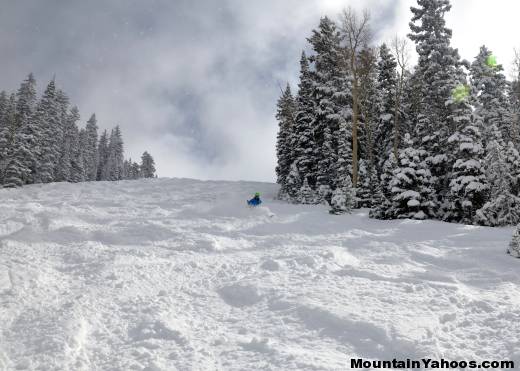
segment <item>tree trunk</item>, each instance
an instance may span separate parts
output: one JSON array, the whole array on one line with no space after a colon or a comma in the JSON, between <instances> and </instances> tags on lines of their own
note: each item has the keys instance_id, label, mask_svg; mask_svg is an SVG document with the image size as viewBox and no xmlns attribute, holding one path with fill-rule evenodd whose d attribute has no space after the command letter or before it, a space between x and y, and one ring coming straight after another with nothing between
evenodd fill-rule
<instances>
[{"instance_id":1,"label":"tree trunk","mask_svg":"<svg viewBox=\"0 0 520 371\"><path fill-rule=\"evenodd\" d=\"M398 87L396 91L395 103L394 116L394 137L393 150L395 158L398 158L399 138L399 121L400 99L400 88Z\"/></svg>"},{"instance_id":2,"label":"tree trunk","mask_svg":"<svg viewBox=\"0 0 520 371\"><path fill-rule=\"evenodd\" d=\"M358 140L357 136L358 122L358 96L357 81L356 77L354 81L353 98L353 112L352 135L352 179L353 187L357 189L358 177Z\"/></svg>"}]
</instances>

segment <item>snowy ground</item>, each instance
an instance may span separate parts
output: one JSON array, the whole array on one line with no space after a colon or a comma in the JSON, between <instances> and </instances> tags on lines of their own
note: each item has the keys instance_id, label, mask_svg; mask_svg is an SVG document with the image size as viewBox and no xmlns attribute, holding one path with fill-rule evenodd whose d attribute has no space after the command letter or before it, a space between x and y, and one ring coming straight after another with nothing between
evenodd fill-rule
<instances>
[{"instance_id":1,"label":"snowy ground","mask_svg":"<svg viewBox=\"0 0 520 371\"><path fill-rule=\"evenodd\" d=\"M0 370L348 370L351 356L378 359L433 357L431 358L520 361L520 260L504 254L512 230L483 228L428 221L376 221L368 218L366 209L347 216L329 216L325 207L295 206L273 201L277 186L259 183L155 179L114 183L55 184L0 191ZM263 208L247 209L245 199L258 190L266 201Z\"/></svg>"}]
</instances>

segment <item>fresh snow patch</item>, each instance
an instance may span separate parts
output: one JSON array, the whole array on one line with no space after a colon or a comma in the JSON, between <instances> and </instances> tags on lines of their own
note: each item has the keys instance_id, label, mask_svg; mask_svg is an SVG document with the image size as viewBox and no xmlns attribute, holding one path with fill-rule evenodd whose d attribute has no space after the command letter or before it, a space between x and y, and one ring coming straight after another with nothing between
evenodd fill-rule
<instances>
[{"instance_id":1,"label":"fresh snow patch","mask_svg":"<svg viewBox=\"0 0 520 371\"><path fill-rule=\"evenodd\" d=\"M520 331L520 260L505 254L513 229L468 226L425 220L376 221L368 218L368 210L355 210L351 215L331 216L326 206L293 205L274 200L279 188L269 183L196 181L187 179L155 179L133 181L38 185L0 191L3 206L0 227L0 369L59 370L345 370L353 357L384 360L427 357L438 359L513 360L519 363L518 338ZM263 206L249 209L245 201L256 190L262 194Z\"/></svg>"},{"instance_id":2,"label":"fresh snow patch","mask_svg":"<svg viewBox=\"0 0 520 371\"><path fill-rule=\"evenodd\" d=\"M226 303L232 306L237 307L241 307L250 306L255 304L259 302L262 298L258 293L257 288L249 285L237 284L232 284L234 285L225 286L219 289L219 294Z\"/></svg>"}]
</instances>

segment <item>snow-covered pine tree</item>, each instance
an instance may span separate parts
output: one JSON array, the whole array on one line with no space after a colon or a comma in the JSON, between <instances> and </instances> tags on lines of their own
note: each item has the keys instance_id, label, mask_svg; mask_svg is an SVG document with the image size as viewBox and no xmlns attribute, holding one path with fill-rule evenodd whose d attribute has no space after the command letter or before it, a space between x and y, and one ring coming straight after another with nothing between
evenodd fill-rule
<instances>
[{"instance_id":1,"label":"snow-covered pine tree","mask_svg":"<svg viewBox=\"0 0 520 371\"><path fill-rule=\"evenodd\" d=\"M131 179L138 179L142 177L141 175L140 166L137 162L133 162L131 165L130 170L130 175Z\"/></svg>"},{"instance_id":2,"label":"snow-covered pine tree","mask_svg":"<svg viewBox=\"0 0 520 371\"><path fill-rule=\"evenodd\" d=\"M332 192L332 188L331 184L336 183L338 174L335 171L335 165L338 160L333 145L333 137L329 126L325 126L322 133L321 148L319 152L320 156L318 163L317 180L317 187L318 185L317 193L321 201L330 202Z\"/></svg>"},{"instance_id":3,"label":"snow-covered pine tree","mask_svg":"<svg viewBox=\"0 0 520 371\"><path fill-rule=\"evenodd\" d=\"M448 148L447 141L453 132L448 124L449 118L452 113L451 108L447 103L451 98L452 92L460 82L460 71L461 61L457 50L451 47L450 43L453 32L445 26L444 15L451 9L450 0L417 0L419 7L411 7L412 14L410 39L416 43L416 48L419 58L414 77L419 101L419 113L416 118L414 138L421 153L421 162L426 161L422 166L430 168L433 177L423 179L434 182L433 187L429 184L423 184L423 188L432 188L428 196L433 206L433 211L440 211L441 204L446 195L450 178L449 174L452 167L446 152ZM442 212L438 212L436 216L442 218Z\"/></svg>"},{"instance_id":4,"label":"snow-covered pine tree","mask_svg":"<svg viewBox=\"0 0 520 371\"><path fill-rule=\"evenodd\" d=\"M377 143L377 148L376 152L378 156L377 163L378 169L380 170L389 157L389 152L393 150L395 131L394 125L395 101L397 85L397 75L396 71L397 63L389 48L383 43L379 50L378 72L377 81L377 90L379 95L380 103L378 110L378 120L376 130L376 134L375 143Z\"/></svg>"},{"instance_id":5,"label":"snow-covered pine tree","mask_svg":"<svg viewBox=\"0 0 520 371\"><path fill-rule=\"evenodd\" d=\"M459 102L452 102L454 114L452 116L455 121L456 131L448 140L453 158L455 158L451 174L450 189L448 196L448 202L444 219L448 221L472 224L476 223L476 213L483 206L487 199L489 187L481 161L484 154L478 120L472 117L472 109L468 101L464 100Z\"/></svg>"},{"instance_id":6,"label":"snow-covered pine tree","mask_svg":"<svg viewBox=\"0 0 520 371\"><path fill-rule=\"evenodd\" d=\"M9 131L8 136L4 166L5 166L4 177L4 187L18 187L24 184L33 182L33 174L37 165L39 128L36 125L34 115L24 120L24 124L20 127L16 129L16 99L14 93L10 97L7 110L4 118Z\"/></svg>"},{"instance_id":7,"label":"snow-covered pine tree","mask_svg":"<svg viewBox=\"0 0 520 371\"><path fill-rule=\"evenodd\" d=\"M516 149L520 149L520 52L517 51L515 60L514 65L515 70L513 80L509 85L508 93L509 101L509 120L512 126L513 139L513 143Z\"/></svg>"},{"instance_id":8,"label":"snow-covered pine tree","mask_svg":"<svg viewBox=\"0 0 520 371\"><path fill-rule=\"evenodd\" d=\"M3 165L3 185L5 188L20 187L25 183L31 170L26 166L28 155L32 153L31 148L26 148L29 142L22 132L22 130L16 130L16 96L11 94L3 115L5 133L2 136L2 149L4 156Z\"/></svg>"},{"instance_id":9,"label":"snow-covered pine tree","mask_svg":"<svg viewBox=\"0 0 520 371\"><path fill-rule=\"evenodd\" d=\"M293 138L294 156L294 162L289 166L290 180L290 187L288 181L286 181L286 192L290 197L297 198L302 195L298 194L303 183L306 179L310 188L315 189L317 174L316 144L314 138L312 127L315 117L315 105L313 97L313 76L309 68L309 62L306 55L303 51L300 62L300 78L298 94L296 98L296 108L294 132ZM305 196L301 198L307 200L312 199Z\"/></svg>"},{"instance_id":10,"label":"snow-covered pine tree","mask_svg":"<svg viewBox=\"0 0 520 371\"><path fill-rule=\"evenodd\" d=\"M511 192L514 196L520 197L520 154L513 143L510 142L506 145L505 158L506 165L508 169L508 176L509 188Z\"/></svg>"},{"instance_id":11,"label":"snow-covered pine tree","mask_svg":"<svg viewBox=\"0 0 520 371\"><path fill-rule=\"evenodd\" d=\"M54 172L55 176L55 182L70 181L70 171L71 167L70 150L71 140L69 131L69 99L63 91L59 90L57 92L57 101L60 117L60 126L58 143L59 147L59 154Z\"/></svg>"},{"instance_id":12,"label":"snow-covered pine tree","mask_svg":"<svg viewBox=\"0 0 520 371\"><path fill-rule=\"evenodd\" d=\"M402 94L402 100L401 102L403 118L399 123L399 143L401 143L404 135L403 133L411 133L413 141L417 142L416 133L422 132L414 127L419 121L421 115L420 106L421 97L420 96L421 83L417 74L408 72L405 76L404 84Z\"/></svg>"},{"instance_id":13,"label":"snow-covered pine tree","mask_svg":"<svg viewBox=\"0 0 520 371\"><path fill-rule=\"evenodd\" d=\"M123 173L123 167L124 155L123 142L121 132L119 126L116 126L111 132L108 148L108 159L106 167L107 176L106 180L114 181L121 180Z\"/></svg>"},{"instance_id":14,"label":"snow-covered pine tree","mask_svg":"<svg viewBox=\"0 0 520 371\"><path fill-rule=\"evenodd\" d=\"M307 179L306 177L303 183L303 184L298 193L298 197L297 201L302 204L315 204L319 201L317 201L317 196L313 189L309 186Z\"/></svg>"},{"instance_id":15,"label":"snow-covered pine tree","mask_svg":"<svg viewBox=\"0 0 520 371\"><path fill-rule=\"evenodd\" d=\"M97 178L97 168L99 160L98 149L98 129L96 115L92 114L85 127L86 133L86 141L84 151L84 163L87 181L95 181Z\"/></svg>"},{"instance_id":16,"label":"snow-covered pine tree","mask_svg":"<svg viewBox=\"0 0 520 371\"><path fill-rule=\"evenodd\" d=\"M355 207L356 197L354 189L352 183L350 175L346 174L345 176L342 176L339 182L339 186L335 189L332 195L330 203L330 208L329 212L336 215L348 213Z\"/></svg>"},{"instance_id":17,"label":"snow-covered pine tree","mask_svg":"<svg viewBox=\"0 0 520 371\"><path fill-rule=\"evenodd\" d=\"M347 124L344 120L340 122L340 127L338 131L337 146L338 161L336 174L335 189L330 200L331 210L330 212L334 214L339 214L352 211L350 210L356 206L356 193L352 185L350 164L348 161L348 152L350 149L350 144L347 128Z\"/></svg>"},{"instance_id":18,"label":"snow-covered pine tree","mask_svg":"<svg viewBox=\"0 0 520 371\"><path fill-rule=\"evenodd\" d=\"M38 136L38 146L39 150L38 157L38 165L35 170L34 181L45 183L55 181L55 175L54 173L60 151L59 144L59 137L61 123L60 118L60 112L56 88L54 79L48 85L38 105L34 116L38 130L42 134Z\"/></svg>"},{"instance_id":19,"label":"snow-covered pine tree","mask_svg":"<svg viewBox=\"0 0 520 371\"><path fill-rule=\"evenodd\" d=\"M125 159L123 163L123 180L127 180L131 179L130 175L131 169L131 158L129 159Z\"/></svg>"},{"instance_id":20,"label":"snow-covered pine tree","mask_svg":"<svg viewBox=\"0 0 520 371\"><path fill-rule=\"evenodd\" d=\"M26 167L25 162L26 159L25 154L30 152L30 148L25 147L29 141L26 141L23 135L19 131L15 133L12 145L13 145L13 150L9 153L7 165L4 174L3 187L8 188L21 187L25 183L27 176L31 171Z\"/></svg>"},{"instance_id":21,"label":"snow-covered pine tree","mask_svg":"<svg viewBox=\"0 0 520 371\"><path fill-rule=\"evenodd\" d=\"M477 213L477 223L488 226L498 226L515 225L520 222L520 198L511 192L511 186L509 170L505 154L505 146L500 131L495 125L491 133L491 138L488 142L486 150L487 154L485 160L485 165L486 173L490 187L489 199Z\"/></svg>"},{"instance_id":22,"label":"snow-covered pine tree","mask_svg":"<svg viewBox=\"0 0 520 371\"><path fill-rule=\"evenodd\" d=\"M379 180L375 171L372 175L372 179L371 181L373 185L372 188L374 189L372 194L369 215L370 218L381 219L385 219L386 213L386 209L388 209L392 206L389 200L385 198L383 191L382 185Z\"/></svg>"},{"instance_id":23,"label":"snow-covered pine tree","mask_svg":"<svg viewBox=\"0 0 520 371\"><path fill-rule=\"evenodd\" d=\"M301 183L302 183L300 174L297 165L297 161L295 161L291 164L289 173L286 178L287 201L296 203L300 201L300 194L299 194L301 187Z\"/></svg>"},{"instance_id":24,"label":"snow-covered pine tree","mask_svg":"<svg viewBox=\"0 0 520 371\"><path fill-rule=\"evenodd\" d=\"M405 134L402 149L399 156L398 165L393 173L393 178L391 182L392 206L389 214L398 218L425 219L430 215L431 203L428 197L432 189L425 186L429 183L428 179L431 175L429 170L421 159L420 150L414 148L409 134Z\"/></svg>"},{"instance_id":25,"label":"snow-covered pine tree","mask_svg":"<svg viewBox=\"0 0 520 371\"><path fill-rule=\"evenodd\" d=\"M20 169L24 169L22 175L22 183L33 183L33 174L37 166L38 146L39 129L34 121L36 98L36 82L33 75L29 74L27 78L22 83L16 94L16 108L12 122L9 142L11 142L9 157L16 157L19 162ZM11 111L14 106L11 102Z\"/></svg>"},{"instance_id":26,"label":"snow-covered pine tree","mask_svg":"<svg viewBox=\"0 0 520 371\"><path fill-rule=\"evenodd\" d=\"M359 159L358 186L355 191L356 195L356 201L355 205L359 208L370 208L372 204L372 199L374 195L373 190L375 188L375 184L373 185L370 183L375 179L372 177L372 173L376 173L375 169L371 172L368 167L368 162L363 158Z\"/></svg>"},{"instance_id":27,"label":"snow-covered pine tree","mask_svg":"<svg viewBox=\"0 0 520 371\"><path fill-rule=\"evenodd\" d=\"M5 170L7 166L8 159L7 156L10 144L11 134L10 123L8 119L8 113L9 99L7 93L3 90L0 94L0 184L3 184L3 178Z\"/></svg>"},{"instance_id":28,"label":"snow-covered pine tree","mask_svg":"<svg viewBox=\"0 0 520 371\"><path fill-rule=\"evenodd\" d=\"M83 164L83 156L81 148L81 141L79 129L76 123L79 121L80 117L79 111L77 107L73 107L68 116L66 130L66 136L67 140L70 140L70 177L68 181L73 182L83 182L85 179L85 172Z\"/></svg>"},{"instance_id":29,"label":"snow-covered pine tree","mask_svg":"<svg viewBox=\"0 0 520 371\"><path fill-rule=\"evenodd\" d=\"M308 39L315 53L310 59L314 64L314 71L312 71L313 83L313 95L315 108L315 118L313 123L314 137L316 141L315 152L317 159L316 187L321 196L330 202L330 189L335 188L338 161L337 147L335 140L339 135L340 123L345 121L344 113L348 100L347 88L348 74L341 64L341 57L340 36L336 26L329 18L324 17L320 19L319 29L313 31L313 35Z\"/></svg>"},{"instance_id":30,"label":"snow-covered pine tree","mask_svg":"<svg viewBox=\"0 0 520 371\"><path fill-rule=\"evenodd\" d=\"M7 91L2 90L1 92L0 90L0 125L3 125L3 120L5 112L7 107L8 101L8 96L6 92Z\"/></svg>"},{"instance_id":31,"label":"snow-covered pine tree","mask_svg":"<svg viewBox=\"0 0 520 371\"><path fill-rule=\"evenodd\" d=\"M520 148L520 98L517 94L516 89L517 82L513 81L508 83L507 88L507 107L508 109L505 117L506 121L510 127L509 131L510 133L511 141L516 149Z\"/></svg>"},{"instance_id":32,"label":"snow-covered pine tree","mask_svg":"<svg viewBox=\"0 0 520 371\"><path fill-rule=\"evenodd\" d=\"M394 155L393 150L383 165L380 177L377 181L373 181L373 184L377 184L375 189L375 193L372 208L369 214L370 218L383 219L391 219L399 216L393 214L392 205L392 183L394 176L394 172L397 167L397 160ZM375 173L373 177L378 176Z\"/></svg>"},{"instance_id":33,"label":"snow-covered pine tree","mask_svg":"<svg viewBox=\"0 0 520 371\"><path fill-rule=\"evenodd\" d=\"M36 90L36 82L32 73L22 82L22 83L19 89L16 94L16 109L15 122L16 122L14 130L21 128L30 119L34 112L37 97Z\"/></svg>"},{"instance_id":34,"label":"snow-covered pine tree","mask_svg":"<svg viewBox=\"0 0 520 371\"><path fill-rule=\"evenodd\" d=\"M290 167L294 160L294 150L293 146L294 142L294 133L293 135L296 109L295 103L289 84L287 84L286 88L278 102L277 108L276 119L278 120L279 126L276 149L277 155L277 165L276 170L277 178L277 182L280 186L279 199L287 199L289 196L286 186L286 179L290 171Z\"/></svg>"},{"instance_id":35,"label":"snow-covered pine tree","mask_svg":"<svg viewBox=\"0 0 520 371\"><path fill-rule=\"evenodd\" d=\"M104 130L100 137L98 145L98 159L97 172L97 176L96 180L100 181L107 180L107 166L109 154L108 141L108 135L106 130Z\"/></svg>"},{"instance_id":36,"label":"snow-covered pine tree","mask_svg":"<svg viewBox=\"0 0 520 371\"><path fill-rule=\"evenodd\" d=\"M376 136L378 119L380 115L381 99L381 95L377 85L377 78L378 74L376 49L366 47L359 53L357 73L358 73L359 95L359 114L358 131L357 135L358 139L358 179L356 191L357 201L357 207L370 207L372 200L371 200L375 186L371 181L375 178L371 175L377 172L377 163ZM351 164L352 152L351 148L352 144L352 140L351 123L347 132L348 146L349 173L352 173ZM346 110L348 119L351 120L352 112L351 108L347 105Z\"/></svg>"},{"instance_id":37,"label":"snow-covered pine tree","mask_svg":"<svg viewBox=\"0 0 520 371\"><path fill-rule=\"evenodd\" d=\"M507 95L508 88L508 84L504 75L502 66L489 63L489 59L492 58L492 52L484 46L482 46L479 53L471 65L470 72L472 89L474 97L475 111L482 119L481 123L482 125L481 130L483 133L484 144L487 148L487 140L493 137L494 126L499 129L504 143L512 141L513 136L509 113L509 103Z\"/></svg>"},{"instance_id":38,"label":"snow-covered pine tree","mask_svg":"<svg viewBox=\"0 0 520 371\"><path fill-rule=\"evenodd\" d=\"M155 173L156 172L154 159L153 158L146 150L141 157L141 162L140 169L141 177L146 178L153 178L156 176Z\"/></svg>"},{"instance_id":39,"label":"snow-covered pine tree","mask_svg":"<svg viewBox=\"0 0 520 371\"><path fill-rule=\"evenodd\" d=\"M85 128L80 128L79 131L78 137L79 147L79 151L78 162L81 164L80 167L83 171L82 176L81 174L82 181L81 179L82 182L87 180L86 174L86 170L85 149L87 145L87 137Z\"/></svg>"}]
</instances>

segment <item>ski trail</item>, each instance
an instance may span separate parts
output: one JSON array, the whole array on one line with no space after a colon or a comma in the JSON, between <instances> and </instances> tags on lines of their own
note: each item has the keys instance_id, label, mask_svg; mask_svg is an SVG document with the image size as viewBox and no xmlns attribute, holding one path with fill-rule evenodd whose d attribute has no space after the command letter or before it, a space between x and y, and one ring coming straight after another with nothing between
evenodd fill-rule
<instances>
[{"instance_id":1,"label":"ski trail","mask_svg":"<svg viewBox=\"0 0 520 371\"><path fill-rule=\"evenodd\" d=\"M471 228L438 222L380 221L368 219L367 210L356 211L352 215L330 216L324 206L293 205L272 201L277 191L276 185L242 182L203 182L186 179L157 179L137 181L31 186L18 190L0 190L7 214L2 218L16 222L1 230L0 267L0 369L83 370L219 370L233 371L259 369L282 370L345 370L349 357L393 358L397 356L457 359L519 359L517 335L520 331L520 274L517 261L503 253L512 229ZM266 196L261 208L249 209L243 204L253 188Z\"/></svg>"},{"instance_id":2,"label":"ski trail","mask_svg":"<svg viewBox=\"0 0 520 371\"><path fill-rule=\"evenodd\" d=\"M87 343L88 338L89 326L84 317L80 317L74 321L70 326L72 331L72 336L71 343L66 345L66 349L65 350L69 359L68 363L69 365L69 369L80 370L91 370L91 363L87 351L85 347Z\"/></svg>"}]
</instances>

